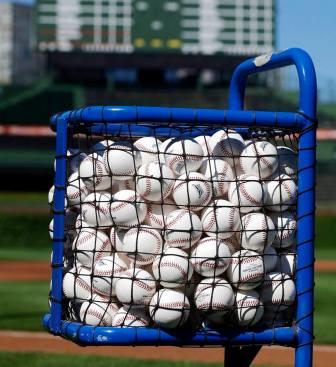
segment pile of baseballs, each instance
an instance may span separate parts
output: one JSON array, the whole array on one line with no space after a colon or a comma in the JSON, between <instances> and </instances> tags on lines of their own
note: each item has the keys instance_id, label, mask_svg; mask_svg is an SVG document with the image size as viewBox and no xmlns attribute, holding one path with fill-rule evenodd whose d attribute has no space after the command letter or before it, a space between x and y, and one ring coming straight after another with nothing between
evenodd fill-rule
<instances>
[{"instance_id":1,"label":"pile of baseballs","mask_svg":"<svg viewBox=\"0 0 336 367\"><path fill-rule=\"evenodd\" d=\"M294 304L296 293L293 278L295 274L296 216L296 154L294 149L261 139L245 140L236 130L217 130L213 135L182 139L178 138L160 139L153 137L144 137L136 140L98 141L84 152L74 149L67 151L67 168L68 178L65 197L64 248L64 268L63 291L67 308L66 318L90 325L121 327L159 327L168 328L234 325L244 328L268 323L271 317L289 309ZM49 203L53 205L55 190L53 186L49 193ZM49 227L51 237L55 239L53 220Z\"/></svg>"}]
</instances>

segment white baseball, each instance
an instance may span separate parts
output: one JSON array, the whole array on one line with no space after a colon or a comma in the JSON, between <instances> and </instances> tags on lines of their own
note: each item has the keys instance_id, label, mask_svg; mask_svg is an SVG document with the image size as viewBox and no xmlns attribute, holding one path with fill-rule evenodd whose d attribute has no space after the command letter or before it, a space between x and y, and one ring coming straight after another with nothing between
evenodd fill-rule
<instances>
[{"instance_id":1,"label":"white baseball","mask_svg":"<svg viewBox=\"0 0 336 367\"><path fill-rule=\"evenodd\" d=\"M204 312L208 320L215 323L220 323L227 312L231 310L234 304L234 293L232 288L230 284L225 280L221 278L208 278L202 280L197 286L195 292L194 299L197 310Z\"/></svg>"},{"instance_id":2,"label":"white baseball","mask_svg":"<svg viewBox=\"0 0 336 367\"><path fill-rule=\"evenodd\" d=\"M166 164L165 163L165 153L166 149L168 146L174 140L173 138L169 138L164 141L163 141L159 147L159 150L160 154L159 159L160 163Z\"/></svg>"},{"instance_id":3,"label":"white baseball","mask_svg":"<svg viewBox=\"0 0 336 367\"><path fill-rule=\"evenodd\" d=\"M188 320L190 313L190 304L188 299L183 292L177 290L167 289L161 289L153 296L150 302L149 311L151 319L157 324L165 328L170 329L180 327Z\"/></svg>"},{"instance_id":4,"label":"white baseball","mask_svg":"<svg viewBox=\"0 0 336 367\"><path fill-rule=\"evenodd\" d=\"M243 326L252 326L256 324L260 321L263 316L264 312L264 308L263 303L259 294L254 290L238 290L236 293L236 304L235 315L238 325Z\"/></svg>"},{"instance_id":5,"label":"white baseball","mask_svg":"<svg viewBox=\"0 0 336 367\"><path fill-rule=\"evenodd\" d=\"M93 294L91 278L91 271L84 267L78 266L80 267L74 267L67 272L64 276L63 281L63 293L66 298L71 299L83 300L87 300L91 299Z\"/></svg>"},{"instance_id":6,"label":"white baseball","mask_svg":"<svg viewBox=\"0 0 336 367\"><path fill-rule=\"evenodd\" d=\"M134 262L136 267L140 267L151 263L155 260L156 256L162 252L163 244L163 240L161 235L159 231L155 229L150 228L149 226L144 225L142 226L129 229L124 235L122 239L123 246L118 250L124 254L133 262Z\"/></svg>"},{"instance_id":7,"label":"white baseball","mask_svg":"<svg viewBox=\"0 0 336 367\"><path fill-rule=\"evenodd\" d=\"M112 247L113 248L117 251L122 251L123 243L123 238L127 230L128 229L120 229L113 226L110 231L110 239Z\"/></svg>"},{"instance_id":8,"label":"white baseball","mask_svg":"<svg viewBox=\"0 0 336 367\"><path fill-rule=\"evenodd\" d=\"M195 172L189 172L188 174L184 174L178 177L175 183L173 190L173 197L176 204L180 207L190 207L190 210L195 211L199 211L203 209L210 201L212 197L212 190L211 183L201 173Z\"/></svg>"},{"instance_id":9,"label":"white baseball","mask_svg":"<svg viewBox=\"0 0 336 367\"><path fill-rule=\"evenodd\" d=\"M220 130L213 134L210 140L210 147L212 154L215 158L222 158L229 163L232 168L237 164L238 164L240 155L245 146L245 142L241 135L234 130L230 130L224 131L226 130Z\"/></svg>"},{"instance_id":10,"label":"white baseball","mask_svg":"<svg viewBox=\"0 0 336 367\"><path fill-rule=\"evenodd\" d=\"M117 311L113 318L112 323L112 327L145 327L149 325L150 319L147 315L144 308L138 306L124 305Z\"/></svg>"},{"instance_id":11,"label":"white baseball","mask_svg":"<svg viewBox=\"0 0 336 367\"><path fill-rule=\"evenodd\" d=\"M156 291L156 283L154 279L151 274L146 271L142 269L136 268L132 268L121 274L121 278L117 280L116 285L116 295L119 301L124 304L141 305L148 305Z\"/></svg>"},{"instance_id":12,"label":"white baseball","mask_svg":"<svg viewBox=\"0 0 336 367\"><path fill-rule=\"evenodd\" d=\"M295 181L285 174L281 174L280 176L276 176L272 177L271 181L267 181L265 184L267 209L274 211L284 211L295 204L297 195L297 187Z\"/></svg>"},{"instance_id":13,"label":"white baseball","mask_svg":"<svg viewBox=\"0 0 336 367\"><path fill-rule=\"evenodd\" d=\"M139 150L129 141L118 141L111 145L108 150L106 150L103 157L105 164L113 179L118 180L127 180L132 178L135 174L138 168L141 164L141 158Z\"/></svg>"},{"instance_id":14,"label":"white baseball","mask_svg":"<svg viewBox=\"0 0 336 367\"><path fill-rule=\"evenodd\" d=\"M241 242L241 246L245 249L251 250L262 253L266 247L272 244L274 239L276 235L276 232L274 224L270 217L262 213L248 213L242 217L241 222L242 226L240 236Z\"/></svg>"},{"instance_id":15,"label":"white baseball","mask_svg":"<svg viewBox=\"0 0 336 367\"><path fill-rule=\"evenodd\" d=\"M261 291L261 296L264 303L265 307L275 309L278 311L283 311L289 306L294 304L296 295L295 285L293 281L288 274L281 273L277 272L274 272L266 275L260 289Z\"/></svg>"},{"instance_id":16,"label":"white baseball","mask_svg":"<svg viewBox=\"0 0 336 367\"><path fill-rule=\"evenodd\" d=\"M87 188L91 190L106 190L112 186L112 178L110 177L102 157L96 153L92 153L87 156L81 163L79 167L79 176L83 181Z\"/></svg>"},{"instance_id":17,"label":"white baseball","mask_svg":"<svg viewBox=\"0 0 336 367\"><path fill-rule=\"evenodd\" d=\"M88 325L97 326L112 326L112 319L116 313L118 309L117 305L109 302L109 299L102 297L96 294L92 299L92 301L86 301L82 303L80 310L80 318L81 322Z\"/></svg>"},{"instance_id":18,"label":"white baseball","mask_svg":"<svg viewBox=\"0 0 336 367\"><path fill-rule=\"evenodd\" d=\"M191 262L196 272L205 277L215 277L225 272L229 265L231 260L231 253L229 247L224 240L219 240L211 237L207 237L200 240L193 249L191 253Z\"/></svg>"},{"instance_id":19,"label":"white baseball","mask_svg":"<svg viewBox=\"0 0 336 367\"><path fill-rule=\"evenodd\" d=\"M230 202L234 205L238 207L241 213L246 213L260 210L264 202L264 194L263 185L261 181L255 176L242 175L238 177L236 182L232 182L229 187L228 196Z\"/></svg>"},{"instance_id":20,"label":"white baseball","mask_svg":"<svg viewBox=\"0 0 336 367\"><path fill-rule=\"evenodd\" d=\"M66 160L67 158L67 167L71 174L78 170L78 168L81 162L85 159L87 155L83 152L82 153L79 149L75 149L71 148L67 150ZM56 172L56 158L54 161L54 169Z\"/></svg>"},{"instance_id":21,"label":"white baseball","mask_svg":"<svg viewBox=\"0 0 336 367\"><path fill-rule=\"evenodd\" d=\"M103 156L105 151L108 150L110 146L114 144L114 141L107 139L95 143L92 147L91 145L90 151L93 153L96 153L101 156Z\"/></svg>"},{"instance_id":22,"label":"white baseball","mask_svg":"<svg viewBox=\"0 0 336 367\"><path fill-rule=\"evenodd\" d=\"M275 225L276 233L275 240L274 238L273 246L279 248L286 248L296 243L296 224L297 226L296 219L294 213L287 211L279 213L272 213L270 216Z\"/></svg>"},{"instance_id":23,"label":"white baseball","mask_svg":"<svg viewBox=\"0 0 336 367\"><path fill-rule=\"evenodd\" d=\"M226 273L229 280L232 285L236 288L243 290L247 290L255 288L260 285L263 279L264 275L264 264L263 259L261 255L253 251L247 250L242 250L232 254L231 261Z\"/></svg>"},{"instance_id":24,"label":"white baseball","mask_svg":"<svg viewBox=\"0 0 336 367\"><path fill-rule=\"evenodd\" d=\"M273 246L267 246L262 255L264 260L264 265L265 273L268 273L274 271L278 261L278 256Z\"/></svg>"},{"instance_id":25,"label":"white baseball","mask_svg":"<svg viewBox=\"0 0 336 367\"><path fill-rule=\"evenodd\" d=\"M173 247L178 247L184 249L190 248L201 238L202 232L202 226L201 222L199 218L196 214L185 209L179 209L169 213L166 219L166 224L164 233L164 237L167 245Z\"/></svg>"},{"instance_id":26,"label":"white baseball","mask_svg":"<svg viewBox=\"0 0 336 367\"><path fill-rule=\"evenodd\" d=\"M173 200L167 198L164 203L165 204L151 203L147 203L147 215L145 221L146 224L153 228L162 229L165 227L166 223L166 219L169 214L173 211L178 209Z\"/></svg>"},{"instance_id":27,"label":"white baseball","mask_svg":"<svg viewBox=\"0 0 336 367\"><path fill-rule=\"evenodd\" d=\"M159 161L159 158L160 146L162 143L160 140L153 137L142 137L134 142L134 146L139 150L141 158L142 164L143 165L147 164L151 162Z\"/></svg>"},{"instance_id":28,"label":"white baseball","mask_svg":"<svg viewBox=\"0 0 336 367\"><path fill-rule=\"evenodd\" d=\"M214 197L219 197L223 196L227 193L230 183L234 181L234 177L233 172L230 165L225 161L218 159L211 158L210 160L205 159L202 164L200 168L200 172L210 181Z\"/></svg>"},{"instance_id":29,"label":"white baseball","mask_svg":"<svg viewBox=\"0 0 336 367\"><path fill-rule=\"evenodd\" d=\"M203 153L203 157L209 157L211 154L210 142L211 136L206 135L202 135L194 138L195 141L202 147Z\"/></svg>"},{"instance_id":30,"label":"white baseball","mask_svg":"<svg viewBox=\"0 0 336 367\"><path fill-rule=\"evenodd\" d=\"M288 250L290 251L285 251L278 254L277 259L278 260L275 269L276 272L279 272L287 274L290 276L294 276L296 269L296 254L294 250Z\"/></svg>"},{"instance_id":31,"label":"white baseball","mask_svg":"<svg viewBox=\"0 0 336 367\"><path fill-rule=\"evenodd\" d=\"M167 247L161 255L157 256L153 264L152 270L154 275L155 279L159 281L161 286L168 288L175 288L183 286L191 279L193 272L193 267L189 261L187 253L180 249Z\"/></svg>"},{"instance_id":32,"label":"white baseball","mask_svg":"<svg viewBox=\"0 0 336 367\"><path fill-rule=\"evenodd\" d=\"M77 234L78 234L81 229L90 228L94 227L90 225L86 222L85 221L81 213L77 216L75 223L75 230Z\"/></svg>"},{"instance_id":33,"label":"white baseball","mask_svg":"<svg viewBox=\"0 0 336 367\"><path fill-rule=\"evenodd\" d=\"M49 205L53 205L54 201L55 193L55 186L53 185L50 189L48 193L48 201ZM68 207L68 203L66 195L65 194L64 206L65 208Z\"/></svg>"},{"instance_id":34,"label":"white baseball","mask_svg":"<svg viewBox=\"0 0 336 367\"><path fill-rule=\"evenodd\" d=\"M285 174L291 177L295 177L297 173L297 154L290 148L286 146L277 146L278 159L280 172L281 174Z\"/></svg>"},{"instance_id":35,"label":"white baseball","mask_svg":"<svg viewBox=\"0 0 336 367\"><path fill-rule=\"evenodd\" d=\"M176 175L180 175L188 173L192 171L196 171L200 168L203 158L203 151L201 146L193 139L187 139L183 140L179 139L176 139L167 146L165 154L165 161L168 166Z\"/></svg>"},{"instance_id":36,"label":"white baseball","mask_svg":"<svg viewBox=\"0 0 336 367\"><path fill-rule=\"evenodd\" d=\"M162 201L170 195L173 189L175 181L175 175L171 169L167 166L158 162L151 162L140 167L137 173L136 182L137 193L141 196L147 200L157 202Z\"/></svg>"},{"instance_id":37,"label":"white baseball","mask_svg":"<svg viewBox=\"0 0 336 367\"><path fill-rule=\"evenodd\" d=\"M110 297L115 295L115 288L117 280L120 279L120 274L121 274L128 269L128 264L123 260L119 254L114 253L110 256L105 256L98 261L94 266L93 273L92 284L96 292L102 295Z\"/></svg>"},{"instance_id":38,"label":"white baseball","mask_svg":"<svg viewBox=\"0 0 336 367\"><path fill-rule=\"evenodd\" d=\"M269 142L265 141L255 141L257 142L252 142L245 147L241 153L240 161L240 165L242 169L244 174L256 176L262 179L266 178L270 176L277 170L278 164L277 150L275 146Z\"/></svg>"},{"instance_id":39,"label":"white baseball","mask_svg":"<svg viewBox=\"0 0 336 367\"><path fill-rule=\"evenodd\" d=\"M222 199L216 199L212 205L202 211L201 220L204 232L209 236L224 239L228 238L234 235L240 226L240 218L238 209L234 207L232 203L226 200Z\"/></svg>"},{"instance_id":40,"label":"white baseball","mask_svg":"<svg viewBox=\"0 0 336 367\"><path fill-rule=\"evenodd\" d=\"M93 192L86 197L81 207L83 220L91 226L102 226L100 227L108 226L112 226L113 222L110 210L112 200L112 196L107 192Z\"/></svg>"},{"instance_id":41,"label":"white baseball","mask_svg":"<svg viewBox=\"0 0 336 367\"><path fill-rule=\"evenodd\" d=\"M82 229L78 234L74 240L72 247L76 258L81 264L87 267L92 268L96 262L97 262L102 258L111 254L112 247L108 236L104 232L93 229L87 228L89 229Z\"/></svg>"},{"instance_id":42,"label":"white baseball","mask_svg":"<svg viewBox=\"0 0 336 367\"><path fill-rule=\"evenodd\" d=\"M89 191L84 182L79 176L77 172L74 172L69 178L67 183L66 192L66 196L67 200L70 205L77 205L81 203L86 197L89 193Z\"/></svg>"},{"instance_id":43,"label":"white baseball","mask_svg":"<svg viewBox=\"0 0 336 367\"><path fill-rule=\"evenodd\" d=\"M146 204L142 198L134 191L130 190L123 190L118 192L113 196L113 200L110 207L111 213L113 219L113 223L118 226L125 227L130 227L135 226L142 223L145 219L147 212L147 208Z\"/></svg>"}]
</instances>

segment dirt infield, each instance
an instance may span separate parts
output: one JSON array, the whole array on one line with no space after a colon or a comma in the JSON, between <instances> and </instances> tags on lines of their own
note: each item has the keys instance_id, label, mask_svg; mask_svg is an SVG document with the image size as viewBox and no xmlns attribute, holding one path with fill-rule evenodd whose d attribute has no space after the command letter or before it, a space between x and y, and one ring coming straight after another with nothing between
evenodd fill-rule
<instances>
[{"instance_id":1,"label":"dirt infield","mask_svg":"<svg viewBox=\"0 0 336 367\"><path fill-rule=\"evenodd\" d=\"M12 261L6 262L2 261L4 262L0 262L0 281L37 281L50 280L51 269L49 262L39 261L33 261L29 262L21 261ZM321 273L336 273L336 261L332 260L320 260L316 262L315 267L316 271Z\"/></svg>"},{"instance_id":2,"label":"dirt infield","mask_svg":"<svg viewBox=\"0 0 336 367\"><path fill-rule=\"evenodd\" d=\"M63 339L41 332L28 332L0 331L0 350L20 352L64 353L69 354L96 355L141 359L179 361L188 361L210 363L223 363L224 354L222 348L212 348L205 352L203 348L186 348L162 347L158 348L154 347L89 347L83 348ZM255 365L283 366L293 366L294 351L288 348L273 346L275 347L264 347L258 356L255 361ZM315 358L314 367L329 367L336 358L336 347L332 346L316 346L314 350L314 356Z\"/></svg>"}]
</instances>

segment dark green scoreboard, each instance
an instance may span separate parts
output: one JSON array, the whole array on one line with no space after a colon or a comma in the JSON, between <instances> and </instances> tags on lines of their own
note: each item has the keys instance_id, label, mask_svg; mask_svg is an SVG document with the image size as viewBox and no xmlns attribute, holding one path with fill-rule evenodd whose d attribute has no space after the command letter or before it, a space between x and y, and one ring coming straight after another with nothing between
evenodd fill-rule
<instances>
[{"instance_id":1,"label":"dark green scoreboard","mask_svg":"<svg viewBox=\"0 0 336 367\"><path fill-rule=\"evenodd\" d=\"M137 0L37 0L36 8L37 34L38 47L42 51L53 51L70 52L75 51L115 53L169 53L213 55L222 53L236 55L257 54L271 51L274 47L275 31L275 9L274 0Z\"/></svg>"}]
</instances>

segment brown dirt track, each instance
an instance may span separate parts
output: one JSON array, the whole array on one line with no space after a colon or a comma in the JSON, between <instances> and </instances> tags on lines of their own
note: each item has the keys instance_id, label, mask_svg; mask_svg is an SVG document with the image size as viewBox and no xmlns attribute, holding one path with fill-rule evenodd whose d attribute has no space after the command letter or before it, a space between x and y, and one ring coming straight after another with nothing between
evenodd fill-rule
<instances>
[{"instance_id":1,"label":"brown dirt track","mask_svg":"<svg viewBox=\"0 0 336 367\"><path fill-rule=\"evenodd\" d=\"M32 261L28 262L20 261L11 261L7 262L3 261L0 264L0 281L29 281L46 280L50 280L50 265L48 262L40 261ZM321 272L336 273L336 261L330 260L320 260L316 262L315 267L316 272Z\"/></svg>"}]
</instances>

